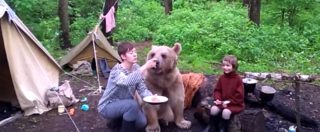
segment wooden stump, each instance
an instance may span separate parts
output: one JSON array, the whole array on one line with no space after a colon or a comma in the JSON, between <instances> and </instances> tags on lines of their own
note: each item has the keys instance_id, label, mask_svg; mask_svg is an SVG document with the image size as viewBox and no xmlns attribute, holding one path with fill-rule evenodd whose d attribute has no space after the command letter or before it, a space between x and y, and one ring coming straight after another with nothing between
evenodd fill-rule
<instances>
[{"instance_id":1,"label":"wooden stump","mask_svg":"<svg viewBox=\"0 0 320 132\"><path fill-rule=\"evenodd\" d=\"M252 110L245 110L241 113L235 116L234 119L235 121L236 119L240 121L241 127L242 132L264 132L266 131L266 127L265 126L266 122L265 117L261 109L256 109ZM238 127L240 126L232 126L234 127ZM231 126L233 125L229 125Z\"/></svg>"},{"instance_id":2,"label":"wooden stump","mask_svg":"<svg viewBox=\"0 0 320 132\"><path fill-rule=\"evenodd\" d=\"M230 122L229 129L230 132L265 132L266 130L266 120L264 115L261 109L245 109L244 111L238 114L233 116ZM195 114L195 118L200 122L204 124L208 125L209 121L210 114L210 110L209 110L211 105L207 103L211 101L205 101L198 105Z\"/></svg>"}]
</instances>

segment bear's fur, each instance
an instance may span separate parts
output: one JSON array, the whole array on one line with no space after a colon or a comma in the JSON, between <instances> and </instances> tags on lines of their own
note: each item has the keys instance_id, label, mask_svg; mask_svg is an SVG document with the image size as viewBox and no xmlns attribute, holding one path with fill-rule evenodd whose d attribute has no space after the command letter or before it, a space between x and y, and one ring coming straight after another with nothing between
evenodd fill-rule
<instances>
[{"instance_id":1,"label":"bear's fur","mask_svg":"<svg viewBox=\"0 0 320 132\"><path fill-rule=\"evenodd\" d=\"M145 105L144 110L147 116L148 123L146 129L147 132L154 131L159 132L160 128L158 120L162 119L166 121L166 123L174 121L177 126L184 129L190 128L191 122L184 119L183 113L184 111L184 102L185 94L183 82L181 75L177 67L178 56L181 50L181 44L175 43L172 48L165 46L153 46L151 50L150 50L148 54L147 59L148 60L152 59L156 61L156 67L148 70L145 74L145 82L147 86L152 93L168 97L168 102L158 105Z\"/></svg>"}]
</instances>

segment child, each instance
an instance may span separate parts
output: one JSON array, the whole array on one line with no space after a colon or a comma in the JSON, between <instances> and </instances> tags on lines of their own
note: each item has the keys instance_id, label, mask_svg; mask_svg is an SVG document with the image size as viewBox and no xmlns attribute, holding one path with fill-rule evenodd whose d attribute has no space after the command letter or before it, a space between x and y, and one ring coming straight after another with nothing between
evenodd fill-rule
<instances>
[{"instance_id":1,"label":"child","mask_svg":"<svg viewBox=\"0 0 320 132\"><path fill-rule=\"evenodd\" d=\"M136 50L132 44L128 42L124 42L118 46L118 53L122 60L122 62L117 64L112 68L105 91L103 95L99 101L98 108L99 113L105 118L111 120L115 120L122 119L121 132L126 132L130 131L134 132L142 129L146 126L147 122L146 117L136 100L134 100L135 91L137 91L141 97L153 95L147 88L144 82L143 73L148 69L155 67L156 63L154 60L148 60L144 65L140 67L137 63L137 55Z\"/></svg>"},{"instance_id":2,"label":"child","mask_svg":"<svg viewBox=\"0 0 320 132\"><path fill-rule=\"evenodd\" d=\"M228 130L229 122L231 116L240 112L244 110L244 92L243 83L241 77L237 74L237 70L238 66L236 57L232 55L226 55L223 59L221 63L221 67L222 67L224 73L219 78L214 90L213 95L215 101L214 102L215 105L211 107L210 112L211 115L210 120L210 124L215 126L215 131L219 130L219 132L227 132Z\"/></svg>"}]
</instances>

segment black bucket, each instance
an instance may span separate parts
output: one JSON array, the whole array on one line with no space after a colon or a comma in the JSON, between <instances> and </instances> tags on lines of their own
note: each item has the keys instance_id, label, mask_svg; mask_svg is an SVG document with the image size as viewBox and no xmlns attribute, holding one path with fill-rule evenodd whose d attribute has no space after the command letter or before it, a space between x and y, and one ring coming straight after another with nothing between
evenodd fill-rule
<instances>
[{"instance_id":1,"label":"black bucket","mask_svg":"<svg viewBox=\"0 0 320 132\"><path fill-rule=\"evenodd\" d=\"M262 103L266 103L272 100L276 91L275 89L269 86L262 86L260 92L260 98Z\"/></svg>"},{"instance_id":2,"label":"black bucket","mask_svg":"<svg viewBox=\"0 0 320 132\"><path fill-rule=\"evenodd\" d=\"M250 78L245 78L242 80L243 82L245 92L246 96L248 93L253 93L256 87L256 85L258 81L254 79Z\"/></svg>"}]
</instances>

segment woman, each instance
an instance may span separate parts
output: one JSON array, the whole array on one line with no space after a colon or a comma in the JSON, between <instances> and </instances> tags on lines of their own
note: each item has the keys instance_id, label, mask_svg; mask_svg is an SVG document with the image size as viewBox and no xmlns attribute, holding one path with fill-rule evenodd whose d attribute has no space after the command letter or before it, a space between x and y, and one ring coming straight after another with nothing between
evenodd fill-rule
<instances>
[{"instance_id":1,"label":"woman","mask_svg":"<svg viewBox=\"0 0 320 132\"><path fill-rule=\"evenodd\" d=\"M145 127L147 123L147 120L138 103L134 98L135 92L137 91L139 95L143 98L143 97L153 95L147 88L144 82L143 75L144 72L149 69L155 67L156 63L152 60L147 61L144 65L140 67L137 63L137 55L136 50L132 44L128 42L124 42L118 46L118 53L122 60L122 63L119 63L114 66L111 71L109 77L105 91L103 95L99 101L98 108L99 113L105 118L110 120L114 120L122 118L122 126L120 131L123 132L134 131L139 130Z\"/></svg>"}]
</instances>

